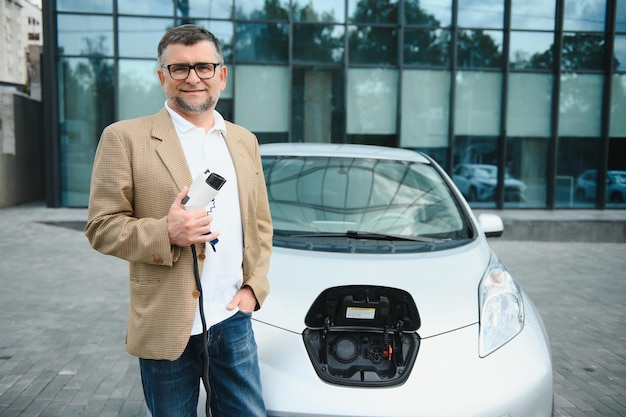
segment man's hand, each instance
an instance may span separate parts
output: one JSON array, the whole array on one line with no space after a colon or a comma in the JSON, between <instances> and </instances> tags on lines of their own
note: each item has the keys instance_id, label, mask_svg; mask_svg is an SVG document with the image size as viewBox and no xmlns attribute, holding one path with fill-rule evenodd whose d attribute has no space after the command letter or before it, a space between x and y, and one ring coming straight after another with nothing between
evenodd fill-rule
<instances>
[{"instance_id":1,"label":"man's hand","mask_svg":"<svg viewBox=\"0 0 626 417\"><path fill-rule=\"evenodd\" d=\"M257 305L257 301L253 291L250 286L244 286L237 292L231 301L227 306L227 310L233 310L238 307L242 311L247 313L251 313L255 311Z\"/></svg>"},{"instance_id":2,"label":"man's hand","mask_svg":"<svg viewBox=\"0 0 626 417\"><path fill-rule=\"evenodd\" d=\"M177 196L171 206L167 216L168 228L168 233L171 244L179 246L189 246L195 243L205 243L211 241L219 236L219 232L214 231L208 234L211 230L211 223L213 218L203 209L198 209L187 211L182 202L187 195L189 187L185 186Z\"/></svg>"}]
</instances>

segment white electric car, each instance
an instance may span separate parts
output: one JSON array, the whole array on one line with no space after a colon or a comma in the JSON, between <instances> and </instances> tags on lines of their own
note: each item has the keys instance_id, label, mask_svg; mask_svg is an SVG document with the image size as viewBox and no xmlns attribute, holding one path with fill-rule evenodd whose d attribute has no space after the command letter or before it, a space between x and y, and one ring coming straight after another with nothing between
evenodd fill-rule
<instances>
[{"instance_id":1,"label":"white electric car","mask_svg":"<svg viewBox=\"0 0 626 417\"><path fill-rule=\"evenodd\" d=\"M534 305L488 245L487 237L501 235L503 227L500 217L487 213L476 218L453 182L439 166L426 155L402 149L356 145L284 143L260 146L274 226L274 244L270 270L271 292L262 309L253 314L253 325L258 347L264 396L269 417L381 417L394 416L427 417L548 417L553 413L553 385L550 347L544 325Z\"/></svg>"}]
</instances>

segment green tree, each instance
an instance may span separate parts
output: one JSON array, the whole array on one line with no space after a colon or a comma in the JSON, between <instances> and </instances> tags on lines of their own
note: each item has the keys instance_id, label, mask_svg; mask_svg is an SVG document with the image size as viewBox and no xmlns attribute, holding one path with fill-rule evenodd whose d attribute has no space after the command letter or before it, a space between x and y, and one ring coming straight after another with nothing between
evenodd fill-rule
<instances>
[{"instance_id":1,"label":"green tree","mask_svg":"<svg viewBox=\"0 0 626 417\"><path fill-rule=\"evenodd\" d=\"M457 58L459 66L464 67L498 67L502 65L502 54L493 38L487 34L482 30L465 30L458 33L457 48Z\"/></svg>"},{"instance_id":2,"label":"green tree","mask_svg":"<svg viewBox=\"0 0 626 417\"><path fill-rule=\"evenodd\" d=\"M577 33L572 35L564 35L563 40L562 68L568 70L601 70L604 66L604 59L606 52L606 47L603 34L581 33ZM619 65L617 58L613 57L612 62L613 69L617 69Z\"/></svg>"},{"instance_id":3,"label":"green tree","mask_svg":"<svg viewBox=\"0 0 626 417\"><path fill-rule=\"evenodd\" d=\"M438 27L441 25L440 21L436 19L433 15L427 13L419 7L419 0L407 0L404 4L404 15L406 24L414 25L434 27Z\"/></svg>"},{"instance_id":4,"label":"green tree","mask_svg":"<svg viewBox=\"0 0 626 417\"><path fill-rule=\"evenodd\" d=\"M114 111L115 107L113 86L115 85L115 77L113 65L110 59L105 58L106 51L104 45L105 39L103 35L95 39L85 37L86 49L81 51L81 55L87 56L87 61L79 63L76 68L76 76L83 88L82 93L89 103L93 103L93 107L89 106L88 110L91 115L82 120L91 120L96 131L99 132L110 123L114 121Z\"/></svg>"},{"instance_id":5,"label":"green tree","mask_svg":"<svg viewBox=\"0 0 626 417\"><path fill-rule=\"evenodd\" d=\"M396 1L384 0L362 0L357 3L355 12L349 19L359 25L349 32L349 51L350 61L354 63L369 63L396 64L398 57L398 26L398 5ZM392 26L375 26L370 24L395 24Z\"/></svg>"},{"instance_id":6,"label":"green tree","mask_svg":"<svg viewBox=\"0 0 626 417\"><path fill-rule=\"evenodd\" d=\"M249 20L278 20L277 22L259 23L236 23L236 50L239 57L245 59L275 62L287 61L288 27L284 22L288 22L289 12L281 5L279 0L265 0L263 8L250 13ZM237 16L243 16L243 12L239 8Z\"/></svg>"},{"instance_id":7,"label":"green tree","mask_svg":"<svg viewBox=\"0 0 626 417\"><path fill-rule=\"evenodd\" d=\"M563 43L561 59L561 68L567 70L601 70L604 66L604 58L606 51L604 38L602 34L579 33L574 34L568 34L563 37ZM534 54L530 59L532 68L544 68L548 69L553 67L555 52L555 45L553 44L549 49L542 53ZM618 69L620 65L619 60L613 55L612 62L613 69Z\"/></svg>"},{"instance_id":8,"label":"green tree","mask_svg":"<svg viewBox=\"0 0 626 417\"><path fill-rule=\"evenodd\" d=\"M336 37L333 32L338 27L332 24L336 20L332 14L327 12L319 13L315 11L313 3L309 2L306 6L300 7L296 4L293 8L293 18L294 22L320 22L318 23L302 23L294 24L293 41L293 48L294 58L296 61L319 62L341 62L343 59L343 37Z\"/></svg>"},{"instance_id":9,"label":"green tree","mask_svg":"<svg viewBox=\"0 0 626 417\"><path fill-rule=\"evenodd\" d=\"M404 38L404 62L407 64L416 64L435 65L439 66L448 64L450 50L450 32L446 30L435 30L427 28L417 28L405 31Z\"/></svg>"},{"instance_id":10,"label":"green tree","mask_svg":"<svg viewBox=\"0 0 626 417\"><path fill-rule=\"evenodd\" d=\"M357 3L355 13L350 18L352 22L359 23L388 24L398 24L398 0L361 0Z\"/></svg>"},{"instance_id":11,"label":"green tree","mask_svg":"<svg viewBox=\"0 0 626 417\"><path fill-rule=\"evenodd\" d=\"M352 29L349 36L350 60L355 63L369 63L396 64L398 60L398 46L399 2L395 0L362 0L357 3L355 11L349 19L359 25ZM419 5L419 0L404 2L404 22L411 26L405 30L402 49L405 63L411 64L444 65L448 62L450 38L449 32L440 28L440 22L432 15L425 12Z\"/></svg>"}]
</instances>

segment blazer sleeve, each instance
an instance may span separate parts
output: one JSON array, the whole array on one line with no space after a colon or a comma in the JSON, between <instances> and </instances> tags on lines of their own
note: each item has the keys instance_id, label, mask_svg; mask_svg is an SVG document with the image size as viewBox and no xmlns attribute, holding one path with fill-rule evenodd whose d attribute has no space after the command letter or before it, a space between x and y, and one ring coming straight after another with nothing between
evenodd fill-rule
<instances>
[{"instance_id":1,"label":"blazer sleeve","mask_svg":"<svg viewBox=\"0 0 626 417\"><path fill-rule=\"evenodd\" d=\"M159 188L159 192L154 192L150 195L149 184L137 184L138 179L133 176L137 163L143 166L156 166L154 152L150 148L150 124L146 119L141 122L119 122L104 128L95 156L91 180L88 216L85 233L92 247L101 253L115 256L128 261L171 266L180 254L180 248L170 245L167 227L167 213L177 191L176 186L168 176L163 174L163 178L158 177L159 170L154 167L154 180L153 189Z\"/></svg>"}]
</instances>

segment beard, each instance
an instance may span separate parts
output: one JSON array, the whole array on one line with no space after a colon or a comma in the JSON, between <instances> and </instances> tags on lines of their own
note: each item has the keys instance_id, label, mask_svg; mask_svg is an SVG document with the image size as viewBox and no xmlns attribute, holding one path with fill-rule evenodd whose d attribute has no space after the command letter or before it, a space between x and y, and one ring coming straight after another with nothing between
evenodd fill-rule
<instances>
[{"instance_id":1,"label":"beard","mask_svg":"<svg viewBox=\"0 0 626 417\"><path fill-rule=\"evenodd\" d=\"M203 113L216 106L217 99L212 97L207 98L206 100L198 104L193 105L182 98L177 96L168 98L179 108L185 112L197 114L198 113Z\"/></svg>"}]
</instances>

